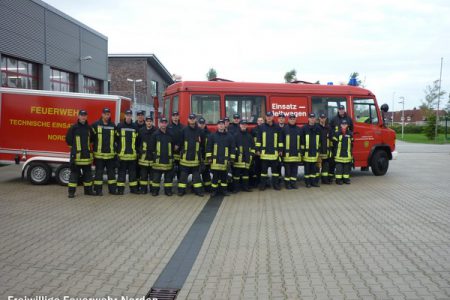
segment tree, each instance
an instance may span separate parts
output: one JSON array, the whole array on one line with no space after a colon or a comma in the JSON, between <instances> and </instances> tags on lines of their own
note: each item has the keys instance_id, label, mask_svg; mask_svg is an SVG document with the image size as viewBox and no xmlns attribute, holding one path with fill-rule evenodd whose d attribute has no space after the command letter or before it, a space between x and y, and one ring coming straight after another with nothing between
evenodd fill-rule
<instances>
[{"instance_id":1,"label":"tree","mask_svg":"<svg viewBox=\"0 0 450 300\"><path fill-rule=\"evenodd\" d=\"M437 108L437 101L440 95L441 97L445 95L447 91L441 90L439 95L439 80L434 80L436 81L433 81L432 85L427 85L426 89L424 91L425 95L425 99L423 99L420 108L421 109L427 114L429 114L433 109Z\"/></svg>"},{"instance_id":2,"label":"tree","mask_svg":"<svg viewBox=\"0 0 450 300\"><path fill-rule=\"evenodd\" d=\"M297 80L297 76L296 78L297 73L295 69L293 69L285 73L284 78L285 82L288 83L292 82Z\"/></svg>"},{"instance_id":3,"label":"tree","mask_svg":"<svg viewBox=\"0 0 450 300\"><path fill-rule=\"evenodd\" d=\"M216 78L217 78L217 72L214 68L210 68L206 75L207 80L210 81Z\"/></svg>"},{"instance_id":4,"label":"tree","mask_svg":"<svg viewBox=\"0 0 450 300\"><path fill-rule=\"evenodd\" d=\"M450 92L449 94L448 101L445 108L447 115L450 115Z\"/></svg>"},{"instance_id":5,"label":"tree","mask_svg":"<svg viewBox=\"0 0 450 300\"><path fill-rule=\"evenodd\" d=\"M348 84L349 85L356 86L360 86L362 82L359 78L359 74L358 72L354 72L350 74L350 78Z\"/></svg>"},{"instance_id":6,"label":"tree","mask_svg":"<svg viewBox=\"0 0 450 300\"><path fill-rule=\"evenodd\" d=\"M424 128L424 132L426 136L429 140L433 140L431 139L435 138L436 120L436 115L432 113L430 113L427 115L426 124Z\"/></svg>"}]
</instances>

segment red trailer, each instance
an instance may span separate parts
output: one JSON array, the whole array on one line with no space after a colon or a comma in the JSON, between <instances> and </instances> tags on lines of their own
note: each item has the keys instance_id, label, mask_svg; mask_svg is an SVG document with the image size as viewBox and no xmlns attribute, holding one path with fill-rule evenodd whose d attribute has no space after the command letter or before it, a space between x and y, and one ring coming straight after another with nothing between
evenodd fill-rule
<instances>
[{"instance_id":1,"label":"red trailer","mask_svg":"<svg viewBox=\"0 0 450 300\"><path fill-rule=\"evenodd\" d=\"M88 111L89 124L100 118L102 109L106 107L111 110L112 120L117 123L123 116L125 110L130 109L131 100L120 96L89 94L58 92L35 90L0 88L0 163L23 163L22 175L35 184L47 184L53 174L59 183L66 184L70 173L69 168L69 149L65 141L65 135L69 127L76 122L79 109L84 109Z\"/></svg>"}]
</instances>

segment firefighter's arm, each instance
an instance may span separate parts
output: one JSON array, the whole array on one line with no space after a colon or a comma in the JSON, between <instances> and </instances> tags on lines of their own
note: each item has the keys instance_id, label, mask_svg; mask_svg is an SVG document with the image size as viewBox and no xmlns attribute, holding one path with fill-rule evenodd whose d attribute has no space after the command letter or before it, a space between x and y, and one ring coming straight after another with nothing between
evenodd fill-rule
<instances>
[{"instance_id":1,"label":"firefighter's arm","mask_svg":"<svg viewBox=\"0 0 450 300\"><path fill-rule=\"evenodd\" d=\"M214 140L214 136L211 136L207 141L206 150L205 158L210 164L212 160L212 152Z\"/></svg>"},{"instance_id":2,"label":"firefighter's arm","mask_svg":"<svg viewBox=\"0 0 450 300\"><path fill-rule=\"evenodd\" d=\"M235 161L236 159L236 144L234 138L232 138L230 137L231 146L230 149L230 161Z\"/></svg>"},{"instance_id":3,"label":"firefighter's arm","mask_svg":"<svg viewBox=\"0 0 450 300\"><path fill-rule=\"evenodd\" d=\"M68 130L66 134L66 141L67 145L71 148L73 145L73 126L71 126Z\"/></svg>"},{"instance_id":4,"label":"firefighter's arm","mask_svg":"<svg viewBox=\"0 0 450 300\"><path fill-rule=\"evenodd\" d=\"M258 130L257 133L255 145L255 151L256 155L258 155L259 156L261 152L262 134L262 130Z\"/></svg>"},{"instance_id":5,"label":"firefighter's arm","mask_svg":"<svg viewBox=\"0 0 450 300\"><path fill-rule=\"evenodd\" d=\"M304 156L305 154L305 134L303 128L300 132L300 150L301 156Z\"/></svg>"}]
</instances>

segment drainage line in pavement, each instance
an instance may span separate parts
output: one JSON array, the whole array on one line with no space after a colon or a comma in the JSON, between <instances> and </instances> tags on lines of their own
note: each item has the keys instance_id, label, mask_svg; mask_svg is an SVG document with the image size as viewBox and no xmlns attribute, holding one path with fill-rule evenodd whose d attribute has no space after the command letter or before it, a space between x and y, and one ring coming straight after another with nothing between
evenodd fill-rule
<instances>
[{"instance_id":1,"label":"drainage line in pavement","mask_svg":"<svg viewBox=\"0 0 450 300\"><path fill-rule=\"evenodd\" d=\"M189 274L196 259L206 236L220 206L223 200L224 196L218 196L214 197L210 197L205 205L193 223L180 244L164 269L146 296L146 298L167 299L175 299L179 291L182 287Z\"/></svg>"}]
</instances>

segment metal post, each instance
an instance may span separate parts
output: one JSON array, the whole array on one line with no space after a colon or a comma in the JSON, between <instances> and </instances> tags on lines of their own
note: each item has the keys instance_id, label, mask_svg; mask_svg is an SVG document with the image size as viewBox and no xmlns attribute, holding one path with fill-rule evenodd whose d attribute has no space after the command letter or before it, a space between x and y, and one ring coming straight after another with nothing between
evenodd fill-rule
<instances>
[{"instance_id":1,"label":"metal post","mask_svg":"<svg viewBox=\"0 0 450 300\"><path fill-rule=\"evenodd\" d=\"M402 141L404 138L404 122L405 124L404 109L405 99L404 97L400 97L398 98L403 100L398 103L402 103Z\"/></svg>"},{"instance_id":2,"label":"metal post","mask_svg":"<svg viewBox=\"0 0 450 300\"><path fill-rule=\"evenodd\" d=\"M438 134L439 114L440 99L441 87L442 70L443 64L443 57L441 57L440 74L439 82L438 97L437 107L436 114L436 119L435 136L435 141L437 144Z\"/></svg>"},{"instance_id":3,"label":"metal post","mask_svg":"<svg viewBox=\"0 0 450 300\"><path fill-rule=\"evenodd\" d=\"M135 112L137 103L136 98L136 83L138 82L142 82L142 79L133 79L127 78L127 82L128 81L133 83L133 102L134 106L133 109Z\"/></svg>"},{"instance_id":4,"label":"metal post","mask_svg":"<svg viewBox=\"0 0 450 300\"><path fill-rule=\"evenodd\" d=\"M395 96L395 92L393 92L393 96L392 101L393 102L392 107L392 128L394 124L395 109L394 111Z\"/></svg>"}]
</instances>

